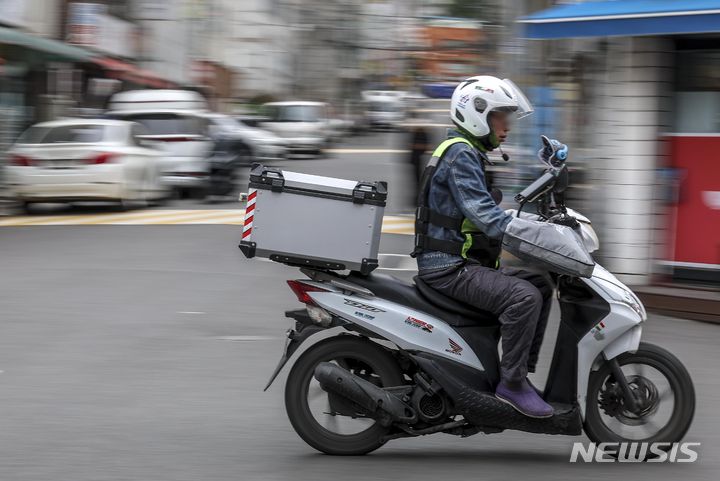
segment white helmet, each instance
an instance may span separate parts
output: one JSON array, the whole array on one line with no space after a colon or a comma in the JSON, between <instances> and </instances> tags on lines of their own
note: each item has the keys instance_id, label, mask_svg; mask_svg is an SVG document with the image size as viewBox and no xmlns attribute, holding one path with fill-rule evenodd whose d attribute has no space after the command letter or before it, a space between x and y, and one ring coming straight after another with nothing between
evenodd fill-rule
<instances>
[{"instance_id":1,"label":"white helmet","mask_svg":"<svg viewBox=\"0 0 720 481\"><path fill-rule=\"evenodd\" d=\"M454 123L475 137L482 137L490 133L487 117L490 111L506 111L515 112L517 119L529 115L533 110L531 104L519 88L509 79L501 79L491 76L475 76L467 79L455 88L451 101L451 118Z\"/></svg>"}]
</instances>

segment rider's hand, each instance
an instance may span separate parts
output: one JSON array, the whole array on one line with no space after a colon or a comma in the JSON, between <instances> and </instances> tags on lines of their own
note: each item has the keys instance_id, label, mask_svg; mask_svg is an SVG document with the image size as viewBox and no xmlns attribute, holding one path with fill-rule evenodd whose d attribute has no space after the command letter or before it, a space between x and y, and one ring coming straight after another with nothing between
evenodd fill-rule
<instances>
[{"instance_id":1,"label":"rider's hand","mask_svg":"<svg viewBox=\"0 0 720 481\"><path fill-rule=\"evenodd\" d=\"M576 218L565 213L561 213L550 218L549 222L570 227L574 229L578 228L579 224Z\"/></svg>"},{"instance_id":2,"label":"rider's hand","mask_svg":"<svg viewBox=\"0 0 720 481\"><path fill-rule=\"evenodd\" d=\"M550 146L545 146L538 151L538 158L542 161L546 163L552 163L556 159L560 161L563 161L567 159L568 151L568 146L555 139L550 139Z\"/></svg>"}]
</instances>

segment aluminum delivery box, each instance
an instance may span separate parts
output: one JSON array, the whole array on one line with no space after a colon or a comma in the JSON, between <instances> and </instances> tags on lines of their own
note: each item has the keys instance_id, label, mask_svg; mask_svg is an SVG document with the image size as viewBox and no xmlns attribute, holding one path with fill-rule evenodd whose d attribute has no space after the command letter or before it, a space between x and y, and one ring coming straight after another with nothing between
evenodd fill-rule
<instances>
[{"instance_id":1,"label":"aluminum delivery box","mask_svg":"<svg viewBox=\"0 0 720 481\"><path fill-rule=\"evenodd\" d=\"M387 194L387 184L383 182L361 182L273 169L257 164L251 170L247 205L240 248L247 258L256 256L295 266L306 266L335 270L351 270L368 273L377 267L378 251L384 210Z\"/></svg>"}]
</instances>

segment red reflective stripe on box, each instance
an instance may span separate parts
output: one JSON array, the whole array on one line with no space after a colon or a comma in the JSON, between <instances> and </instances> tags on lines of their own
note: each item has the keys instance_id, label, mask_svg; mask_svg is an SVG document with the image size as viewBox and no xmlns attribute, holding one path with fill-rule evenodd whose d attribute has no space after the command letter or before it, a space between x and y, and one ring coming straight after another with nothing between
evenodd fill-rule
<instances>
[{"instance_id":1,"label":"red reflective stripe on box","mask_svg":"<svg viewBox=\"0 0 720 481\"><path fill-rule=\"evenodd\" d=\"M253 189L248 194L247 202L246 206L244 223L243 228L242 239L244 240L250 237L252 230L252 225L254 217L253 211L255 210L255 204L257 193L257 191Z\"/></svg>"}]
</instances>

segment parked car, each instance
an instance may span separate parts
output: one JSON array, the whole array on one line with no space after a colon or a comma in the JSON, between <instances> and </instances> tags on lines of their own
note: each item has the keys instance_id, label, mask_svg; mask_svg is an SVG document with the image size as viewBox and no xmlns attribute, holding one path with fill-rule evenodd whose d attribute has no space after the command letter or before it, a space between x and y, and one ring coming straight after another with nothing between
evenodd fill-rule
<instances>
[{"instance_id":1,"label":"parked car","mask_svg":"<svg viewBox=\"0 0 720 481\"><path fill-rule=\"evenodd\" d=\"M320 155L333 139L334 133L334 125L329 116L328 105L322 102L298 101L286 101L284 102L272 102L263 105L262 114L268 120L260 123L260 126L285 139L288 155Z\"/></svg>"},{"instance_id":2,"label":"parked car","mask_svg":"<svg viewBox=\"0 0 720 481\"><path fill-rule=\"evenodd\" d=\"M197 197L204 197L210 188L210 169L209 160L213 153L214 141L208 134L208 106L204 98L196 92L179 90L158 90L122 91L111 98L107 117L132 121L142 124L148 131L145 139L152 141L167 154L162 166L162 179L168 185L180 191L187 191Z\"/></svg>"},{"instance_id":3,"label":"parked car","mask_svg":"<svg viewBox=\"0 0 720 481\"><path fill-rule=\"evenodd\" d=\"M365 116L371 129L397 129L405 119L406 115L404 100L404 92L392 91L363 91L362 96L365 103Z\"/></svg>"},{"instance_id":4,"label":"parked car","mask_svg":"<svg viewBox=\"0 0 720 481\"><path fill-rule=\"evenodd\" d=\"M72 119L39 123L26 130L8 152L7 185L12 196L27 207L34 202L117 201L125 206L159 199L167 195L167 189L161 184L160 169L163 159L163 153L150 147L144 139L145 130L140 124L125 121L98 119Z\"/></svg>"}]
</instances>

